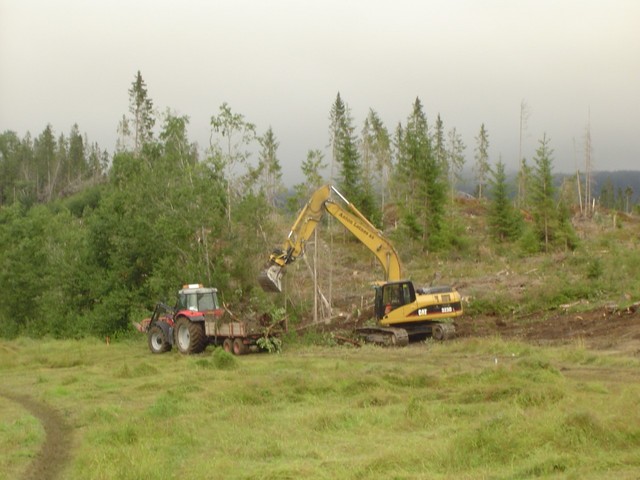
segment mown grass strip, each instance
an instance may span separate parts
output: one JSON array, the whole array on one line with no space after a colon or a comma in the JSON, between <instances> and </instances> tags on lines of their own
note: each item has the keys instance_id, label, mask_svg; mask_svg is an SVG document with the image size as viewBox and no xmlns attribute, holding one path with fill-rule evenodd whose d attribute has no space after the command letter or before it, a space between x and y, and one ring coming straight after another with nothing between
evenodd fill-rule
<instances>
[{"instance_id":1,"label":"mown grass strip","mask_svg":"<svg viewBox=\"0 0 640 480\"><path fill-rule=\"evenodd\" d=\"M557 348L543 348L491 338L453 341L448 344L421 344L402 349L323 347L288 347L282 354L229 357L214 348L192 358L177 354L151 355L142 341L105 344L89 341L0 342L0 356L9 351L14 360L2 368L7 387L47 398L69 418L75 437L68 479L276 478L437 478L532 478L556 475L595 479L619 471L622 477L640 466L640 415L637 404L640 392L638 381L619 382L616 378L637 379L638 359L588 352L580 345ZM19 469L20 448L7 441L8 435L33 435L33 425L13 423L1 416L0 441L4 440L9 468ZM46 362L37 352L47 350Z\"/></svg>"}]
</instances>

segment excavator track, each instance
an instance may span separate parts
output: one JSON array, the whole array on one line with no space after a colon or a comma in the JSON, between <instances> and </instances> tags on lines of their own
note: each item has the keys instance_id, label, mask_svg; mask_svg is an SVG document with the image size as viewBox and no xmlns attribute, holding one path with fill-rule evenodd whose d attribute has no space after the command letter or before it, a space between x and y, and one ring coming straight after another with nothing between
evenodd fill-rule
<instances>
[{"instance_id":1,"label":"excavator track","mask_svg":"<svg viewBox=\"0 0 640 480\"><path fill-rule=\"evenodd\" d=\"M356 329L355 333L360 339L366 343L372 343L377 345L395 347L403 347L408 345L409 341L409 337L407 331L401 328L383 327L364 327Z\"/></svg>"},{"instance_id":2,"label":"excavator track","mask_svg":"<svg viewBox=\"0 0 640 480\"><path fill-rule=\"evenodd\" d=\"M437 323L433 325L431 333L433 339L439 341L443 341L451 339L455 337L455 326L450 323Z\"/></svg>"}]
</instances>

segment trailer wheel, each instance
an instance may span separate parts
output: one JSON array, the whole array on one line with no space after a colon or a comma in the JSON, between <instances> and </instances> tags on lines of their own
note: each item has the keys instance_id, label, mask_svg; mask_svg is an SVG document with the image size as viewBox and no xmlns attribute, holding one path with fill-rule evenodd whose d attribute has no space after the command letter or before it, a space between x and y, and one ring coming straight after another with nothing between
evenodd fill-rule
<instances>
[{"instance_id":1,"label":"trailer wheel","mask_svg":"<svg viewBox=\"0 0 640 480\"><path fill-rule=\"evenodd\" d=\"M225 352L232 353L233 353L233 342L230 338L226 338L224 341L222 346Z\"/></svg>"},{"instance_id":2,"label":"trailer wheel","mask_svg":"<svg viewBox=\"0 0 640 480\"><path fill-rule=\"evenodd\" d=\"M171 350L172 346L167 337L163 329L159 325L154 325L149 329L148 334L148 345L151 352L155 354L163 353L167 352Z\"/></svg>"},{"instance_id":3,"label":"trailer wheel","mask_svg":"<svg viewBox=\"0 0 640 480\"><path fill-rule=\"evenodd\" d=\"M176 323L175 330L175 338L179 351L184 354L193 354L200 353L206 348L206 338L203 326L203 324L190 321L187 317L180 317Z\"/></svg>"},{"instance_id":4,"label":"trailer wheel","mask_svg":"<svg viewBox=\"0 0 640 480\"><path fill-rule=\"evenodd\" d=\"M233 353L236 355L243 355L247 354L249 350L248 346L244 344L241 338L235 338L233 341Z\"/></svg>"}]
</instances>

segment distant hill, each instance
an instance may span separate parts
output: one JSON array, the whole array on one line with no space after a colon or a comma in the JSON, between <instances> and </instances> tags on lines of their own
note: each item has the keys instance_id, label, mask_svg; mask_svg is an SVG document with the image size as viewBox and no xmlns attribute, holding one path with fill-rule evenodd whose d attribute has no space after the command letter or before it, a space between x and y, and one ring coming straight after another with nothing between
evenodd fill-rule
<instances>
[{"instance_id":1,"label":"distant hill","mask_svg":"<svg viewBox=\"0 0 640 480\"><path fill-rule=\"evenodd\" d=\"M620 190L624 191L627 187L631 187L634 193L632 197L634 203L637 203L640 198L640 171L600 171L594 173L593 176L594 188L598 195L601 191L603 186L608 184L612 184L616 192Z\"/></svg>"},{"instance_id":2,"label":"distant hill","mask_svg":"<svg viewBox=\"0 0 640 480\"><path fill-rule=\"evenodd\" d=\"M640 170L621 170L619 171L597 171L592 174L593 196L597 199L602 192L603 188L613 191L616 195L620 192L624 192L629 186L633 192L631 199L632 204L640 203ZM469 194L474 194L476 189L475 180L471 173L465 172L462 183L459 186L459 190ZM575 177L575 174L561 173L556 173L554 177L557 186L562 184L563 180L570 177ZM516 173L510 173L508 176L508 181L512 186L512 193L515 194L516 186Z\"/></svg>"}]
</instances>

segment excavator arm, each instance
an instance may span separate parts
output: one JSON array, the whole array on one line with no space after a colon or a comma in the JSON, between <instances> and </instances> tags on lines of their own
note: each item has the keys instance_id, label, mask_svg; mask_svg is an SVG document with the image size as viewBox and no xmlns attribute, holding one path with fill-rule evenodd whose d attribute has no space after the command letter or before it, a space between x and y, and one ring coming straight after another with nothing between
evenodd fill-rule
<instances>
[{"instance_id":1,"label":"excavator arm","mask_svg":"<svg viewBox=\"0 0 640 480\"><path fill-rule=\"evenodd\" d=\"M278 292L282 291L282 277L285 271L285 267L304 254L306 243L326 212L334 217L374 254L384 269L386 281L395 281L402 278L402 269L398 253L386 237L352 204L334 187L330 185L325 185L314 192L306 205L300 212L290 232L282 246L271 253L267 267L260 273L258 280L264 291ZM338 197L341 203L336 202L332 197L332 192Z\"/></svg>"}]
</instances>

